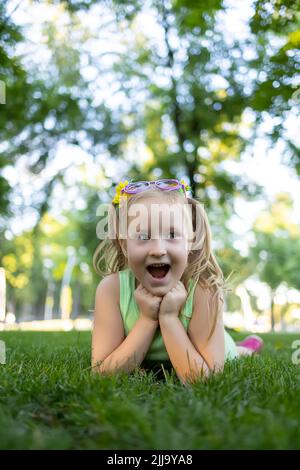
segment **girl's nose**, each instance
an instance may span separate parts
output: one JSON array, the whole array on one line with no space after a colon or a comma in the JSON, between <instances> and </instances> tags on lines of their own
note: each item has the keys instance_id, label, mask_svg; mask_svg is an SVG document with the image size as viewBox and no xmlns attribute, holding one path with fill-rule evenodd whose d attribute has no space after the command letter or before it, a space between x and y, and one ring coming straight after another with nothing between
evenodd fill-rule
<instances>
[{"instance_id":1,"label":"girl's nose","mask_svg":"<svg viewBox=\"0 0 300 470\"><path fill-rule=\"evenodd\" d=\"M162 256L166 253L165 240L159 238L157 239L152 239L151 245L150 249L149 254L155 256Z\"/></svg>"}]
</instances>

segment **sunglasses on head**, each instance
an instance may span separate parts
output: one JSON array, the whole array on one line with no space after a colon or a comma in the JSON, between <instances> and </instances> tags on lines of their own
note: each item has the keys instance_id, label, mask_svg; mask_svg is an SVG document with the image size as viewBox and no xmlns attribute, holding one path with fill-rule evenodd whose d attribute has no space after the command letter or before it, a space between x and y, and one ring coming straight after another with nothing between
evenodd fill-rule
<instances>
[{"instance_id":1,"label":"sunglasses on head","mask_svg":"<svg viewBox=\"0 0 300 470\"><path fill-rule=\"evenodd\" d=\"M148 189L153 185L162 190L168 191L177 190L183 190L184 193L186 193L185 185L180 182L176 179L161 179L154 181L142 181L130 183L124 187L121 191L121 193L134 194L144 191Z\"/></svg>"}]
</instances>

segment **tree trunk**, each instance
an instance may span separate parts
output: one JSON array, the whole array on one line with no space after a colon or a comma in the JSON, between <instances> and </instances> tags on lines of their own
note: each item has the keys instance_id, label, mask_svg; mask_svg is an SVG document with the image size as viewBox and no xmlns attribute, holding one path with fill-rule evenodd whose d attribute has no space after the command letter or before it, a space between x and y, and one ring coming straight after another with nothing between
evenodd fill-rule
<instances>
[{"instance_id":1,"label":"tree trunk","mask_svg":"<svg viewBox=\"0 0 300 470\"><path fill-rule=\"evenodd\" d=\"M274 331L275 323L275 313L274 308L275 304L274 301L275 293L272 289L271 294L271 309L270 313L271 317L270 316L271 322L271 330Z\"/></svg>"},{"instance_id":2,"label":"tree trunk","mask_svg":"<svg viewBox=\"0 0 300 470\"><path fill-rule=\"evenodd\" d=\"M168 20L168 11L166 8L164 3L162 2L161 8L162 20L162 26L164 30L164 34L165 44L168 52L167 61L167 65L171 71L172 89L173 109L172 116L173 123L176 131L178 142L181 152L184 157L184 162L188 175L190 181L190 185L192 193L195 197L196 191L196 184L194 178L197 166L199 166L199 160L196 151L194 153L194 161L188 161L186 157L186 153L184 147L185 136L182 130L181 119L181 111L179 103L177 97L177 82L172 73L174 65L174 52L171 46L168 38L169 30L170 26Z\"/></svg>"}]
</instances>

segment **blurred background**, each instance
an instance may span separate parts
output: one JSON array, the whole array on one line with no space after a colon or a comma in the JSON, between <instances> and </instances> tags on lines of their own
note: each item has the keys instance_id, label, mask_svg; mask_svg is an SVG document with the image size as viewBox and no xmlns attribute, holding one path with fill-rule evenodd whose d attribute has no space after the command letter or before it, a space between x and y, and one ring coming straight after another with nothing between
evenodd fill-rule
<instances>
[{"instance_id":1,"label":"blurred background","mask_svg":"<svg viewBox=\"0 0 300 470\"><path fill-rule=\"evenodd\" d=\"M226 300L225 323L230 328L255 332L300 330L300 136L299 122L300 86L300 2L287 0L208 0L204 2L188 0L64 0L1 0L0 9L0 329L90 329L95 291L99 279L93 271L92 256L99 241L96 236L97 208L102 202L110 202L120 180L132 179L184 178L207 209L212 228L215 253L231 288Z\"/></svg>"}]
</instances>

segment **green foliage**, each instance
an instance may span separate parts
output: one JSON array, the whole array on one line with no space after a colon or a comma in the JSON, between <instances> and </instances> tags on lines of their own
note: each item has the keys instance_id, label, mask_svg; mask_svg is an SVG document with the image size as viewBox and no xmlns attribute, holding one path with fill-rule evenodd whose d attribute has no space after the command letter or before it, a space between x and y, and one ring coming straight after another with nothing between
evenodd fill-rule
<instances>
[{"instance_id":1,"label":"green foliage","mask_svg":"<svg viewBox=\"0 0 300 470\"><path fill-rule=\"evenodd\" d=\"M1 234L0 257L0 266L5 267L7 286L7 298L16 315L23 309L25 304L38 305L39 310L43 309L43 303L45 292L45 281L42 275L43 271L43 265L38 240L33 235L31 230L11 239L5 238L4 233Z\"/></svg>"},{"instance_id":2,"label":"green foliage","mask_svg":"<svg viewBox=\"0 0 300 470\"><path fill-rule=\"evenodd\" d=\"M290 111L294 109L294 114L299 113L299 99L294 95L299 87L299 73L300 19L299 13L300 1L282 0L254 0L254 13L250 22L251 31L255 36L255 46L257 57L249 62L249 66L258 71L257 77L250 102L250 106L256 111L257 124L260 123L266 112L275 119L272 128L269 132L270 139L276 143L280 137L286 144L286 151L287 157L285 161L296 169L297 173L300 174L300 150L293 140L286 135L284 122Z\"/></svg>"},{"instance_id":3,"label":"green foliage","mask_svg":"<svg viewBox=\"0 0 300 470\"><path fill-rule=\"evenodd\" d=\"M26 209L23 203L17 204L1 172L7 166L25 162L26 171L43 181L38 191L33 190L28 205L38 213L35 229L23 235L34 248L32 265L25 268L19 258L14 276L25 274L31 289L14 289L12 278L8 279L10 295L18 302L34 302L40 311L45 293L47 274L60 284L67 260L66 250L68 245L76 247L79 261L73 272L73 288L82 292L82 308L85 312L90 306L96 279L91 270L91 258L98 241L95 235L97 206L102 198L113 195L113 187L90 186L82 180L79 192L86 202L86 208L66 213L68 224L58 227L53 236L43 232L56 187L69 188L65 170L49 170L61 143L75 146L88 152L98 164L101 183L111 179L103 155L115 160L131 179L147 179L161 177L188 177L194 195L204 203L213 223L213 232L217 242L217 254L226 276L233 272L237 281L244 279L256 269L252 259L243 257L233 248L234 240L226 225L237 195L252 199L261 195L261 189L248 183L247 175L235 176L226 169L226 162L239 160L266 115L275 118L269 137L275 141L282 138L287 144L289 163L300 171L300 152L296 143L288 139L283 126L284 121L297 105L292 99L298 67L299 25L298 2L271 0L267 2L254 0L248 37L227 42L221 16L230 7L222 0L202 2L183 0L143 2L139 0L51 0L50 4L59 5L59 12L64 14L65 22L63 27L49 18L42 26L44 54L41 61L35 57L36 44L31 41L25 26L21 28L8 17L6 1L0 4L0 79L6 84L7 104L1 105L0 122L1 155L0 162L0 210L1 236L10 223L8 215L16 217ZM121 98L121 104L113 105L109 100L96 98L97 87L107 75ZM100 21L96 33L82 21L82 13L93 12L94 6L108 15L108 21L116 35ZM110 52L110 42L106 41L107 49L95 52L88 46L97 36L101 38L109 31L113 42L117 39L123 46L122 53ZM138 28L139 14L150 13L160 34L159 39L147 28ZM10 244L4 238L1 242L1 256L9 254L17 259L17 238ZM88 80L83 73L84 63L97 69L96 79ZM54 264L49 273L44 268L46 246L51 248L50 262ZM270 244L267 235L258 235L257 253L262 253L259 244ZM251 111L255 118L253 124L247 124L244 117ZM103 56L109 57L107 71L99 58ZM258 254L253 257L261 269L262 261ZM242 131L248 125L246 137ZM220 211L227 212L223 219ZM284 250L278 246L275 251Z\"/></svg>"},{"instance_id":4,"label":"green foliage","mask_svg":"<svg viewBox=\"0 0 300 470\"><path fill-rule=\"evenodd\" d=\"M260 258L256 269L261 281L265 282L274 290L283 283L285 283L291 288L300 289L299 269L300 257L300 239L283 236L275 236L265 233L256 233L256 246L254 247L252 252L256 258Z\"/></svg>"},{"instance_id":5,"label":"green foliage","mask_svg":"<svg viewBox=\"0 0 300 470\"><path fill-rule=\"evenodd\" d=\"M85 223L84 215L79 212L65 214L64 222L56 220L47 213L43 216L38 230L25 232L21 235L8 240L2 235L3 240L0 247L0 265L6 269L7 289L7 297L14 306L14 312L20 317L24 304L33 305L33 311L41 316L44 310L44 303L48 281L54 283L57 295L59 294L62 280L68 259L68 247L72 246L76 253L76 264L72 273L72 281L71 286L75 295L80 290L79 315L87 315L89 310L93 308L94 296L97 280L96 276L92 271L91 262L92 254L96 245L96 241L92 244L93 248L85 245L84 231ZM95 239L94 232L96 227L90 228L89 236ZM57 300L54 314L58 313L58 298Z\"/></svg>"},{"instance_id":6,"label":"green foliage","mask_svg":"<svg viewBox=\"0 0 300 470\"><path fill-rule=\"evenodd\" d=\"M216 27L216 13L223 9L222 2L211 2L204 4L184 2L175 2L169 5L162 2L152 2L154 16L162 34L162 43L159 48L154 40L141 33L134 38L131 49L115 66L115 71L123 77L124 90L131 101L131 117L135 124L134 129L143 132L150 159L143 165L134 166L128 176L134 178L154 177L158 174L163 177L188 175L193 192L209 205L211 200L208 195L210 186L215 186L220 204L230 201L233 194L239 191L232 176L221 168L221 163L228 158L238 159L246 143L239 133L239 126L242 121L243 112L247 105L247 98L242 87L236 82L235 75L238 66L242 66L243 60L235 60L231 51L225 44L222 34ZM139 87L143 92L147 99L143 99L144 104L136 103L130 81L133 76L139 79ZM226 71L222 63L224 59L232 61L232 67ZM223 77L223 86L213 84L215 77ZM178 49L171 44L175 39L178 44ZM201 148L206 150L205 156L201 155ZM160 84L159 76L165 80ZM118 11L118 2L114 4Z\"/></svg>"},{"instance_id":7,"label":"green foliage","mask_svg":"<svg viewBox=\"0 0 300 470\"><path fill-rule=\"evenodd\" d=\"M4 59L0 67L0 78L5 82L7 101L5 105L1 105L0 124L0 139L2 143L1 166L13 165L20 159L26 157L26 167L33 174L43 176L44 171L49 165L55 156L60 143L82 146L84 140L90 141L91 155L97 155L104 148L115 155L118 150L119 142L122 138L121 126L112 119L110 110L103 104L93 105L93 96L86 81L83 77L81 68L82 52L79 46L81 42L89 40L89 31L81 25L78 17L70 15L62 35L58 30L58 26L49 20L44 23L42 32L46 41L44 45L50 59L44 58L43 67L38 63L35 56L29 53L21 55L14 52L15 43L26 43L25 37L21 36L20 29L7 20L4 5L0 8L0 28L3 32L2 53ZM44 178L45 184L38 198L33 198L31 206L36 208L39 214L38 222L49 208L52 192L57 182L63 182L63 172L58 172L50 179ZM4 211L8 197L9 186L0 178L1 202ZM11 203L11 212L16 210ZM102 125L95 125L95 119Z\"/></svg>"},{"instance_id":8,"label":"green foliage","mask_svg":"<svg viewBox=\"0 0 300 470\"><path fill-rule=\"evenodd\" d=\"M9 96L11 90L14 97L16 106L22 99L24 80L24 71L19 61L11 55L11 48L21 41L22 36L19 28L12 23L10 19L6 17L5 7L7 2L0 3L0 80L4 82L9 88L9 95L7 88L4 93ZM6 128L6 134L8 138L11 134L11 129L18 126L17 122L14 123L10 118L14 116L13 106L12 108L9 98L7 98L7 105L0 104L1 113L0 114L0 140L3 146L2 129ZM11 189L8 183L1 174L1 170L9 163L9 159L0 153L0 214L6 214L8 209L8 194ZM9 121L6 120L4 110L6 108Z\"/></svg>"},{"instance_id":9,"label":"green foliage","mask_svg":"<svg viewBox=\"0 0 300 470\"><path fill-rule=\"evenodd\" d=\"M251 251L251 256L257 263L257 272L261 280L269 285L273 291L283 283L286 283L290 288L300 289L299 273L300 253L300 230L298 225L293 222L291 216L292 202L287 194L282 194L278 194L276 199L266 212L261 213L259 218L257 219L254 232L256 241Z\"/></svg>"}]
</instances>

